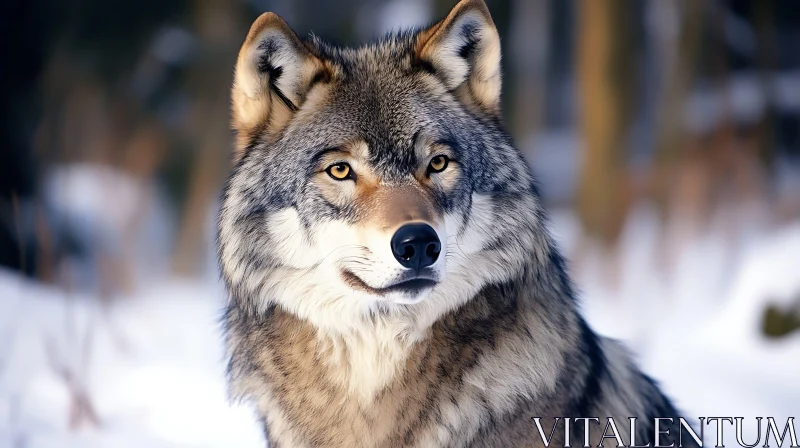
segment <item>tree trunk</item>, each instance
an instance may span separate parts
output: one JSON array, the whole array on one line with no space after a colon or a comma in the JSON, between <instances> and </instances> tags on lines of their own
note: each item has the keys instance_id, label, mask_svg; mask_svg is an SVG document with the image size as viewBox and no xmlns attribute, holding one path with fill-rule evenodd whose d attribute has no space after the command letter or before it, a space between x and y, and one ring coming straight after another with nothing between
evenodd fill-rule
<instances>
[{"instance_id":1,"label":"tree trunk","mask_svg":"<svg viewBox=\"0 0 800 448\"><path fill-rule=\"evenodd\" d=\"M653 182L651 195L658 209L662 221L666 220L668 213L668 196L677 176L676 171L680 162L685 156L685 137L684 112L687 96L690 91L694 67L698 58L705 6L704 0L691 0L682 4L680 33L671 63L666 64L665 71L668 75L664 78L661 90L661 110L657 112L656 145L652 169Z\"/></svg>"},{"instance_id":2,"label":"tree trunk","mask_svg":"<svg viewBox=\"0 0 800 448\"><path fill-rule=\"evenodd\" d=\"M513 13L510 22L510 45L508 61L510 78L516 88L515 94L510 98L513 103L509 105L513 110L511 126L512 133L524 141L531 135L539 130L544 125L546 97L546 66L549 47L550 0L514 0L511 5Z\"/></svg>"},{"instance_id":3,"label":"tree trunk","mask_svg":"<svg viewBox=\"0 0 800 448\"><path fill-rule=\"evenodd\" d=\"M189 182L187 199L182 212L177 245L173 261L173 270L180 275L196 274L204 255L208 253L207 236L210 206L217 197L221 183L230 166L232 137L229 130L229 89L232 71L239 46L244 37L242 29L246 30L248 25L241 20L240 9L234 8L234 4L219 0L197 0L194 7L195 24L201 43L202 52L194 66L188 82L195 98L189 131L189 140L197 151Z\"/></svg>"},{"instance_id":4,"label":"tree trunk","mask_svg":"<svg viewBox=\"0 0 800 448\"><path fill-rule=\"evenodd\" d=\"M584 148L581 163L577 202L578 213L586 234L610 247L616 243L625 220L630 202L628 175L625 162L626 131L629 123L631 92L633 82L632 5L606 0L581 0L578 4L577 74L580 103L580 126Z\"/></svg>"}]
</instances>

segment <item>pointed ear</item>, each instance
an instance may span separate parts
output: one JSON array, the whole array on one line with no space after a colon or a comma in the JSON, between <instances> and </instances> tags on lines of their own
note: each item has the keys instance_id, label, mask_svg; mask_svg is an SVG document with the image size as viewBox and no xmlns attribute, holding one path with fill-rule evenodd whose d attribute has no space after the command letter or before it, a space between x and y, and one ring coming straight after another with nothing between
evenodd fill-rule
<instances>
[{"instance_id":1,"label":"pointed ear","mask_svg":"<svg viewBox=\"0 0 800 448\"><path fill-rule=\"evenodd\" d=\"M269 12L263 14L254 22L240 51L236 65L232 93L232 126L237 133L237 138L234 158L238 160L255 136L277 137L303 102L313 84L326 78L328 72L324 63L308 49L281 17Z\"/></svg>"},{"instance_id":2,"label":"pointed ear","mask_svg":"<svg viewBox=\"0 0 800 448\"><path fill-rule=\"evenodd\" d=\"M499 114L501 86L501 76L500 67L501 51L499 35L484 0L461 0L451 11L446 18L420 33L414 50L415 60L432 69L448 89L455 91L460 99L473 102L491 112Z\"/></svg>"}]
</instances>

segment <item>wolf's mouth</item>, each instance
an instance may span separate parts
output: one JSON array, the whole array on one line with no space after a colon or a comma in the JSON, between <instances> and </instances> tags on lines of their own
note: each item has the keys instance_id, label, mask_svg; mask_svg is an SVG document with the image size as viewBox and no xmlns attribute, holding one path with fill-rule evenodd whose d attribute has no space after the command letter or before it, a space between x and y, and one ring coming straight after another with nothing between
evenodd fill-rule
<instances>
[{"instance_id":1,"label":"wolf's mouth","mask_svg":"<svg viewBox=\"0 0 800 448\"><path fill-rule=\"evenodd\" d=\"M414 294L426 289L434 287L438 282L428 277L417 277L404 280L384 288L375 288L367 284L359 277L353 273L347 270L342 270L342 276L345 282L354 288L363 290L371 294L382 296L394 292L399 292L405 294Z\"/></svg>"}]
</instances>

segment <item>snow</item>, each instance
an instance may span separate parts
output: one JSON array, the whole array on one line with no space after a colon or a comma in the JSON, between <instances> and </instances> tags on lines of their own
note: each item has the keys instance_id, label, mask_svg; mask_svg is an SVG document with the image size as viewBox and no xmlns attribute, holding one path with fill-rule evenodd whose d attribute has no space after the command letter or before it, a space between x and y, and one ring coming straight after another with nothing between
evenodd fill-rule
<instances>
[{"instance_id":1,"label":"snow","mask_svg":"<svg viewBox=\"0 0 800 448\"><path fill-rule=\"evenodd\" d=\"M36 284L7 272L0 272L0 312L5 351L0 354L6 369L0 371L0 447L13 446L11 441L23 438L30 447L108 447L140 446L159 447L255 447L261 444L261 434L249 407L229 405L224 380L224 358L219 321L224 295L219 285L203 281L187 282L172 281L141 290L134 296L117 298L113 303L104 305L92 297L68 294L57 289ZM85 383L100 421L96 428L85 424L75 431L68 426L70 395L63 379L52 367L51 352L58 353L56 364L70 366ZM57 346L48 353L48 344Z\"/></svg>"},{"instance_id":2,"label":"snow","mask_svg":"<svg viewBox=\"0 0 800 448\"><path fill-rule=\"evenodd\" d=\"M653 212L642 206L635 210L620 242L619 256L620 284L615 287L607 280L609 259L598 257L588 249L587 260L576 277L587 318L598 332L624 341L634 352L643 370L659 382L687 418L718 416L744 417L744 440L756 440L756 417L774 417L782 427L788 417L797 417L800 400L800 332L796 331L781 339L769 340L760 333L763 311L768 303L786 310L800 307L800 221L769 232L757 219L739 229L739 240L725 233L726 219L744 221L744 216L753 216L754 210L742 205L738 214L729 210L702 232L679 243L667 241L676 248L671 267L658 258L659 225ZM555 233L569 249L578 241L577 227L570 216L556 214L553 218ZM713 440L715 428L712 424L706 433L706 441Z\"/></svg>"},{"instance_id":3,"label":"snow","mask_svg":"<svg viewBox=\"0 0 800 448\"><path fill-rule=\"evenodd\" d=\"M85 291L72 292L24 279L9 271L0 271L0 447L263 447L261 432L249 407L228 403L224 378L224 356L219 319L226 295L217 280L156 279L140 283L133 292L103 301ZM617 266L581 239L575 218L569 211L555 210L551 227L572 262L574 276L589 322L598 332L623 339L635 353L644 370L658 380L687 416L745 416L745 438L752 434L755 416L774 417L780 423L797 412L800 401L800 331L778 340L765 340L759 332L762 309L768 302L784 307L797 306L800 289L800 222L773 228L752 218L759 209L745 207L719 215L705 231L662 231L652 209L636 207L624 232L617 255ZM71 394L63 372L71 372L79 389L84 386L98 417L97 425L84 418L76 428L70 426ZM666 264L657 255L665 233L671 256ZM731 219L740 224L736 233L723 231Z\"/></svg>"}]
</instances>

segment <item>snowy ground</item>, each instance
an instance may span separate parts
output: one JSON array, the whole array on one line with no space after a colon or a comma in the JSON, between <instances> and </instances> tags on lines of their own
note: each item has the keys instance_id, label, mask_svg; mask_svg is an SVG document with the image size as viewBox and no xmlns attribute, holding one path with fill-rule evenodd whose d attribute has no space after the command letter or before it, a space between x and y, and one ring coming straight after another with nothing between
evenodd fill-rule
<instances>
[{"instance_id":1,"label":"snowy ground","mask_svg":"<svg viewBox=\"0 0 800 448\"><path fill-rule=\"evenodd\" d=\"M219 314L224 295L217 281L168 281L141 286L134 296L118 298L105 307L92 297L36 284L0 270L0 447L261 447L261 436L249 409L228 405L225 394L223 354L219 334ZM713 231L699 237L678 254L670 274L665 276L652 255L657 249L656 224L645 210L638 210L624 235L620 251L620 281L615 290L606 280L607 262L590 254L575 262L576 280L591 324L601 332L626 340L637 353L644 369L657 378L688 416L771 416L781 420L800 412L800 331L776 341L765 340L758 334L762 307L767 302L787 305L800 295L800 223L772 231L748 231L735 243ZM552 228L570 255L580 243L573 218L567 213L555 213ZM87 393L96 413L96 424L72 404L75 391Z\"/></svg>"},{"instance_id":2,"label":"snowy ground","mask_svg":"<svg viewBox=\"0 0 800 448\"><path fill-rule=\"evenodd\" d=\"M223 378L223 352L218 325L222 293L215 284L171 282L144 289L135 297L123 297L105 310L92 299L29 283L6 272L0 272L0 304L3 369L0 373L0 447L258 447L261 436L248 408L228 406ZM78 429L70 429L71 396L64 373L67 369L79 385L87 388L99 421L94 428L85 418Z\"/></svg>"},{"instance_id":3,"label":"snowy ground","mask_svg":"<svg viewBox=\"0 0 800 448\"><path fill-rule=\"evenodd\" d=\"M624 340L636 354L643 369L657 379L687 417L727 416L744 418L744 441L756 441L756 417L774 417L782 427L788 417L800 417L800 330L779 339L767 339L760 333L765 304L772 304L786 310L800 308L800 222L770 232L756 230L759 226L743 229L737 241L713 225L707 232L681 246L669 275L653 255L658 252L655 217L640 209L633 216L620 246L620 283L614 291L604 281L603 259L589 259L577 277L585 311L592 326L601 333ZM570 218L556 216L553 221L555 233L564 237L564 247L577 241ZM714 425L707 427L706 442L714 442Z\"/></svg>"}]
</instances>

